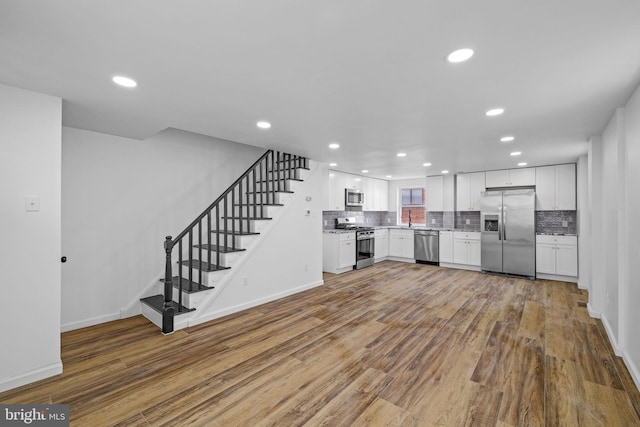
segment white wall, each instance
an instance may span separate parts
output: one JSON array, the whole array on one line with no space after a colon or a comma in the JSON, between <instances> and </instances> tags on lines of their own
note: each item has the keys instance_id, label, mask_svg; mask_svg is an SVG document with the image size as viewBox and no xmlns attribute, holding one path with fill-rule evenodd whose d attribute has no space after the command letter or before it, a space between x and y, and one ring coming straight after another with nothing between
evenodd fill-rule
<instances>
[{"instance_id":1,"label":"white wall","mask_svg":"<svg viewBox=\"0 0 640 427\"><path fill-rule=\"evenodd\" d=\"M61 99L0 85L0 156L2 163L0 170L0 232L3 240L0 246L3 280L3 294L2 319L5 324L0 330L0 341L2 345L2 357L0 365L0 391L26 384L61 372L60 347L61 207ZM27 195L40 197L40 210L36 212L25 212L25 199Z\"/></svg>"},{"instance_id":2,"label":"white wall","mask_svg":"<svg viewBox=\"0 0 640 427\"><path fill-rule=\"evenodd\" d=\"M592 281L590 264L592 243L591 242L591 211L589 207L588 182L588 156L584 155L579 158L577 164L577 203L578 201L577 214L578 228L577 232L579 236L578 243L578 250L579 260L578 265L579 269L578 278L578 284L581 289L590 289Z\"/></svg>"},{"instance_id":3,"label":"white wall","mask_svg":"<svg viewBox=\"0 0 640 427\"><path fill-rule=\"evenodd\" d=\"M166 130L146 140L141 141L64 127L62 135L62 249L68 260L62 270L62 330L69 330L120 318L120 310L136 299L141 291L160 277L164 268L163 242L166 235L177 235L251 165L266 150L259 148L172 129Z\"/></svg>"},{"instance_id":4,"label":"white wall","mask_svg":"<svg viewBox=\"0 0 640 427\"><path fill-rule=\"evenodd\" d=\"M316 167L311 176L304 180L302 191L294 193L293 199L287 202L287 207L268 234L262 236L258 246L248 254L248 258L241 268L230 272L234 275L211 305L198 314L196 322L202 322L314 287L322 284L322 217L324 178L323 167ZM307 210L311 211L310 215L305 214Z\"/></svg>"},{"instance_id":5,"label":"white wall","mask_svg":"<svg viewBox=\"0 0 640 427\"><path fill-rule=\"evenodd\" d=\"M635 91L625 108L625 135L626 157L626 213L623 232L626 238L626 245L625 252L628 257L625 268L624 276L627 280L627 287L621 294L622 302L621 307L623 331L623 356L633 374L637 384L640 389L640 334L638 334L638 325L640 325L640 311L638 307L640 300L640 280L638 280L638 263L640 251L640 201L638 185L640 181L640 88Z\"/></svg>"},{"instance_id":6,"label":"white wall","mask_svg":"<svg viewBox=\"0 0 640 427\"><path fill-rule=\"evenodd\" d=\"M619 188L618 171L623 165L618 164L619 136L624 129L619 122L620 112L616 112L610 121L602 135L603 197L602 223L604 242L603 250L604 274L605 298L603 315L603 320L617 341L618 337L618 211L618 192Z\"/></svg>"},{"instance_id":7,"label":"white wall","mask_svg":"<svg viewBox=\"0 0 640 427\"><path fill-rule=\"evenodd\" d=\"M637 306L640 299L640 283L637 279L637 262L640 251L640 226L637 220L640 216L640 198L637 193L640 180L640 88L637 88L627 104L617 110L604 130L601 138L595 137L591 139L589 149L589 205L591 209L591 226L589 230L591 241L591 258L584 261L590 270L589 309L593 316L602 318L610 340L617 354L622 356L638 387L640 388L640 336L637 332L637 327L640 323L640 311Z\"/></svg>"}]
</instances>

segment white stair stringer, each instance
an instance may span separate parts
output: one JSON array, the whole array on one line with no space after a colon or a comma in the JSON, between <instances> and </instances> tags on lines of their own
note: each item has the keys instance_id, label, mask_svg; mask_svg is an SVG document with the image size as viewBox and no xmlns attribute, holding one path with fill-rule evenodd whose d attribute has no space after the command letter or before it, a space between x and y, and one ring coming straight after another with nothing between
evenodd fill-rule
<instances>
[{"instance_id":1,"label":"white stair stringer","mask_svg":"<svg viewBox=\"0 0 640 427\"><path fill-rule=\"evenodd\" d=\"M230 281L242 271L242 267L256 249L270 232L277 227L284 213L301 194L307 179L316 171L321 169L316 162L309 160L309 170L299 168L296 172L296 178L302 180L288 181L287 188L289 192L276 193L275 203L282 206L265 206L265 216L271 220L251 220L250 231L260 234L228 236L236 240L236 245L244 250L239 252L227 253L221 253L220 265L231 268L223 270L207 272L202 271L202 284L213 289L190 294L183 291L182 305L195 311L180 314L174 317L174 330L179 330L202 323L211 319L203 317L208 306L212 303ZM162 314L145 304L140 302L140 313L161 329L162 327ZM144 294L164 294L164 283L158 280L152 288L147 290ZM177 250L173 257L172 274L178 276L177 255ZM183 266L181 276L188 279L189 266ZM173 291L173 300L177 302L179 297L179 290L174 286ZM237 220L228 219L228 230L232 228L232 221L239 228ZM192 280L197 281L198 272L194 268ZM206 262L206 252L203 248L203 258ZM194 248L194 256L197 256L198 250ZM241 208L237 206L233 212L237 212ZM249 195L249 201L253 201L253 196ZM216 254L212 253L212 261Z\"/></svg>"}]
</instances>

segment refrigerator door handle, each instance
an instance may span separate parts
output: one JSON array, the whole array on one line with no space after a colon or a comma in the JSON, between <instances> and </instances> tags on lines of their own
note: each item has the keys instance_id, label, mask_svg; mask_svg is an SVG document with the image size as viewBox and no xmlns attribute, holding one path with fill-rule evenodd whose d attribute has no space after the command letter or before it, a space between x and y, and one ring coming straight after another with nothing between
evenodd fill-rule
<instances>
[{"instance_id":1,"label":"refrigerator door handle","mask_svg":"<svg viewBox=\"0 0 640 427\"><path fill-rule=\"evenodd\" d=\"M505 207L503 207L503 231L502 236L503 240L507 240L506 232L507 220L507 211Z\"/></svg>"},{"instance_id":2,"label":"refrigerator door handle","mask_svg":"<svg viewBox=\"0 0 640 427\"><path fill-rule=\"evenodd\" d=\"M503 226L502 219L503 214L502 211L502 206L499 205L498 208L498 213L499 211L498 218L498 240L501 241L502 239Z\"/></svg>"}]
</instances>

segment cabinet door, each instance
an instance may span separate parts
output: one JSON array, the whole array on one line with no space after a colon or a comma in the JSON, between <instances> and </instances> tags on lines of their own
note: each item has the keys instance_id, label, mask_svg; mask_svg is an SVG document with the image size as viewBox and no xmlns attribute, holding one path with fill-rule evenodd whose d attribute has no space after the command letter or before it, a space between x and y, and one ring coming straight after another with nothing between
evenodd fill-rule
<instances>
[{"instance_id":1,"label":"cabinet door","mask_svg":"<svg viewBox=\"0 0 640 427\"><path fill-rule=\"evenodd\" d=\"M345 180L346 174L339 172L329 170L329 195L328 199L329 203L327 210L345 211L345 188L346 190Z\"/></svg>"},{"instance_id":2,"label":"cabinet door","mask_svg":"<svg viewBox=\"0 0 640 427\"><path fill-rule=\"evenodd\" d=\"M453 255L453 232L439 232L439 262L452 263L454 262Z\"/></svg>"},{"instance_id":3,"label":"cabinet door","mask_svg":"<svg viewBox=\"0 0 640 427\"><path fill-rule=\"evenodd\" d=\"M560 275L573 276L577 276L577 246L571 245L557 245L555 250L556 260L556 274Z\"/></svg>"},{"instance_id":4,"label":"cabinet door","mask_svg":"<svg viewBox=\"0 0 640 427\"><path fill-rule=\"evenodd\" d=\"M387 257L389 254L389 242L388 235L381 235L375 237L375 247L374 249L375 259L379 259Z\"/></svg>"},{"instance_id":5,"label":"cabinet door","mask_svg":"<svg viewBox=\"0 0 640 427\"><path fill-rule=\"evenodd\" d=\"M576 179L575 164L568 164L555 166L555 205L557 210L576 210Z\"/></svg>"},{"instance_id":6,"label":"cabinet door","mask_svg":"<svg viewBox=\"0 0 640 427\"><path fill-rule=\"evenodd\" d=\"M442 179L444 180L443 187L443 211L451 212L455 211L455 192L456 194L455 185L455 179L454 175L447 175Z\"/></svg>"},{"instance_id":7,"label":"cabinet door","mask_svg":"<svg viewBox=\"0 0 640 427\"><path fill-rule=\"evenodd\" d=\"M339 268L343 268L356 265L356 257L355 240L349 240L347 241L340 241L340 247L339 264Z\"/></svg>"},{"instance_id":8,"label":"cabinet door","mask_svg":"<svg viewBox=\"0 0 640 427\"><path fill-rule=\"evenodd\" d=\"M456 181L456 211L466 211L470 210L470 197L471 179L469 174L458 174Z\"/></svg>"},{"instance_id":9,"label":"cabinet door","mask_svg":"<svg viewBox=\"0 0 640 427\"><path fill-rule=\"evenodd\" d=\"M414 259L414 236L413 231L404 234L402 240L402 257L407 258Z\"/></svg>"},{"instance_id":10,"label":"cabinet door","mask_svg":"<svg viewBox=\"0 0 640 427\"><path fill-rule=\"evenodd\" d=\"M470 196L469 204L470 210L475 211L480 211L481 193L486 190L485 181L485 173L483 172L468 174L469 178L469 198Z\"/></svg>"},{"instance_id":11,"label":"cabinet door","mask_svg":"<svg viewBox=\"0 0 640 427\"><path fill-rule=\"evenodd\" d=\"M469 240L467 245L468 247L468 265L481 266L481 249L480 240Z\"/></svg>"},{"instance_id":12,"label":"cabinet door","mask_svg":"<svg viewBox=\"0 0 640 427\"><path fill-rule=\"evenodd\" d=\"M364 192L364 202L363 211L376 211L376 199L377 197L375 185L375 179L363 177L361 183L362 181L362 188Z\"/></svg>"},{"instance_id":13,"label":"cabinet door","mask_svg":"<svg viewBox=\"0 0 640 427\"><path fill-rule=\"evenodd\" d=\"M548 166L544 167L540 167L536 168L536 210L554 210L556 205L555 203L556 191L556 171L555 166Z\"/></svg>"},{"instance_id":14,"label":"cabinet door","mask_svg":"<svg viewBox=\"0 0 640 427\"><path fill-rule=\"evenodd\" d=\"M499 170L497 171L487 171L485 176L486 178L486 188L499 187L504 187L509 185L509 172L506 170Z\"/></svg>"},{"instance_id":15,"label":"cabinet door","mask_svg":"<svg viewBox=\"0 0 640 427\"><path fill-rule=\"evenodd\" d=\"M443 205L444 177L442 176L431 176L426 178L426 205L427 211L432 211L439 212L444 210Z\"/></svg>"},{"instance_id":16,"label":"cabinet door","mask_svg":"<svg viewBox=\"0 0 640 427\"><path fill-rule=\"evenodd\" d=\"M400 257L402 257L402 243L403 239L402 236L398 235L390 235L389 240L389 256Z\"/></svg>"},{"instance_id":17,"label":"cabinet door","mask_svg":"<svg viewBox=\"0 0 640 427\"><path fill-rule=\"evenodd\" d=\"M462 239L453 239L453 259L454 263L461 264L468 264L468 245L466 240Z\"/></svg>"},{"instance_id":18,"label":"cabinet door","mask_svg":"<svg viewBox=\"0 0 640 427\"><path fill-rule=\"evenodd\" d=\"M523 168L519 169L513 169L509 170L509 186L527 186L536 184L535 177L535 168Z\"/></svg>"},{"instance_id":19,"label":"cabinet door","mask_svg":"<svg viewBox=\"0 0 640 427\"><path fill-rule=\"evenodd\" d=\"M551 244L538 243L536 246L536 272L541 273L552 274L556 274L556 252L555 245Z\"/></svg>"}]
</instances>

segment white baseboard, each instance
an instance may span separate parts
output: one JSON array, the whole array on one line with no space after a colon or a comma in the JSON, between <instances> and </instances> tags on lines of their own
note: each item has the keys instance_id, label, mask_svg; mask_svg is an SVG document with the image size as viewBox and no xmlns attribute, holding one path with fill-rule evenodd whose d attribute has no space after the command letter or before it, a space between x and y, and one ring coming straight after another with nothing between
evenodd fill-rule
<instances>
[{"instance_id":1,"label":"white baseboard","mask_svg":"<svg viewBox=\"0 0 640 427\"><path fill-rule=\"evenodd\" d=\"M279 299L288 296L310 289L320 286L324 284L324 280L319 280L321 281L314 282L280 292L264 297L260 298L220 310L204 314L196 318L190 320L189 326L193 326L231 314Z\"/></svg>"},{"instance_id":2,"label":"white baseboard","mask_svg":"<svg viewBox=\"0 0 640 427\"><path fill-rule=\"evenodd\" d=\"M606 315L602 314L601 318L610 342L613 348L616 355L621 357L623 353L622 348L620 348L618 344L617 339L609 322L607 319Z\"/></svg>"},{"instance_id":3,"label":"white baseboard","mask_svg":"<svg viewBox=\"0 0 640 427\"><path fill-rule=\"evenodd\" d=\"M573 283L578 283L578 278L573 276L569 276L557 275L542 273L536 273L536 278L539 279L550 280L566 282Z\"/></svg>"},{"instance_id":4,"label":"white baseboard","mask_svg":"<svg viewBox=\"0 0 640 427\"><path fill-rule=\"evenodd\" d=\"M581 283L578 279L578 288L582 290L589 290L589 288L588 284L585 284Z\"/></svg>"},{"instance_id":5,"label":"white baseboard","mask_svg":"<svg viewBox=\"0 0 640 427\"><path fill-rule=\"evenodd\" d=\"M471 271L481 272L481 267L479 266L470 265L462 264L449 263L441 262L439 265L442 267L457 269L461 269Z\"/></svg>"},{"instance_id":6,"label":"white baseboard","mask_svg":"<svg viewBox=\"0 0 640 427\"><path fill-rule=\"evenodd\" d=\"M593 318L600 319L602 318L602 314L599 312L594 310L592 307L590 302L587 303L587 308L589 315Z\"/></svg>"},{"instance_id":7,"label":"white baseboard","mask_svg":"<svg viewBox=\"0 0 640 427\"><path fill-rule=\"evenodd\" d=\"M64 324L61 325L61 332L65 332L69 331L99 324L111 321L118 320L122 318L121 313L112 313L108 314L78 321Z\"/></svg>"},{"instance_id":8,"label":"white baseboard","mask_svg":"<svg viewBox=\"0 0 640 427\"><path fill-rule=\"evenodd\" d=\"M56 363L33 370L11 378L0 380L0 392L2 392L51 377L62 373L63 369L62 361L55 362Z\"/></svg>"},{"instance_id":9,"label":"white baseboard","mask_svg":"<svg viewBox=\"0 0 640 427\"><path fill-rule=\"evenodd\" d=\"M622 354L622 358L627 368L628 369L637 388L640 390L640 371L631 358L623 348Z\"/></svg>"}]
</instances>

